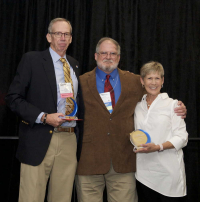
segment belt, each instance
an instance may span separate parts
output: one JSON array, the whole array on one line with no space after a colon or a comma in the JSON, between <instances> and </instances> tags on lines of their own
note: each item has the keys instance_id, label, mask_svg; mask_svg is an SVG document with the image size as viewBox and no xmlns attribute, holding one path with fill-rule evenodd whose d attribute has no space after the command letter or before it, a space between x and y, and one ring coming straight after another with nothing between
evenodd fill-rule
<instances>
[{"instance_id":1,"label":"belt","mask_svg":"<svg viewBox=\"0 0 200 202\"><path fill-rule=\"evenodd\" d=\"M53 131L58 132L74 132L74 127L62 128L64 127L58 127L53 129L55 130Z\"/></svg>"}]
</instances>

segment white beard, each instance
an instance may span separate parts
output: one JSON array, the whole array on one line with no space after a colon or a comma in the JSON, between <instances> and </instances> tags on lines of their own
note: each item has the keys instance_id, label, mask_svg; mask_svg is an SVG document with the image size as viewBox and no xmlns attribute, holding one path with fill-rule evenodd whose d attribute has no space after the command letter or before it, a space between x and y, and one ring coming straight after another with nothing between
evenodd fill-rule
<instances>
[{"instance_id":1,"label":"white beard","mask_svg":"<svg viewBox=\"0 0 200 202\"><path fill-rule=\"evenodd\" d=\"M100 63L98 62L97 61L97 66L102 70L105 72L111 72L118 67L118 63L113 64L113 61L114 60L110 60L104 59L106 60L102 60L104 61ZM103 62L108 62L106 61L112 62L112 64L110 65L104 65Z\"/></svg>"}]
</instances>

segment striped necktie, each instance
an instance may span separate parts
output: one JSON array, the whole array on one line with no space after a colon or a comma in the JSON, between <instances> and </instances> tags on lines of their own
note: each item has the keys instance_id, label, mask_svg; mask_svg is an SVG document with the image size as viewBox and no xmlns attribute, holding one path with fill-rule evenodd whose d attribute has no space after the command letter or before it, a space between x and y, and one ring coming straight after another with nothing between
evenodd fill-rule
<instances>
[{"instance_id":1,"label":"striped necktie","mask_svg":"<svg viewBox=\"0 0 200 202\"><path fill-rule=\"evenodd\" d=\"M74 92L72 79L70 73L70 67L68 63L66 62L65 58L60 58L60 60L63 64L64 76L66 84L67 83L71 83L72 91L74 96ZM74 108L74 104L72 100L70 98L66 98L66 104L67 102L66 109L66 115L68 115L73 112Z\"/></svg>"}]
</instances>

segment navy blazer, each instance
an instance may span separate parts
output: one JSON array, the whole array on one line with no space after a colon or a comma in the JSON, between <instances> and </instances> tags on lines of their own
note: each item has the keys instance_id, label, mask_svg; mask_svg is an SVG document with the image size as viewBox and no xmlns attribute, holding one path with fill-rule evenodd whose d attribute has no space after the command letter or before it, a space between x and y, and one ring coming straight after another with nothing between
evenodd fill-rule
<instances>
[{"instance_id":1,"label":"navy blazer","mask_svg":"<svg viewBox=\"0 0 200 202\"><path fill-rule=\"evenodd\" d=\"M54 68L52 59L48 49L41 52L29 52L23 55L22 59L18 67L16 74L7 94L6 99L7 104L13 112L15 112L21 119L19 126L19 143L16 156L23 163L31 165L36 166L40 164L44 158L48 148L53 132L54 128L50 125L36 124L35 121L41 112L52 113L57 113L57 93L56 80ZM72 67L78 79L79 78L80 72L79 63L73 58L67 55L67 59ZM81 97L80 85L77 96L79 106L82 102L80 98ZM79 136L77 129L75 133ZM79 113L80 118L84 117ZM82 107L78 107L80 109L84 107Z\"/></svg>"}]
</instances>

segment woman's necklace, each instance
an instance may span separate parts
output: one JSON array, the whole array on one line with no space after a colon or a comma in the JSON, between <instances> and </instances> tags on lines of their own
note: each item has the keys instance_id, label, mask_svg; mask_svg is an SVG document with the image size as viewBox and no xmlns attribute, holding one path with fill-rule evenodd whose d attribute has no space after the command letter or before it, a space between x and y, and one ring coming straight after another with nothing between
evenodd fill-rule
<instances>
[{"instance_id":1,"label":"woman's necklace","mask_svg":"<svg viewBox=\"0 0 200 202\"><path fill-rule=\"evenodd\" d=\"M153 102L149 103L148 104L147 98L146 96L146 101L148 109L151 105L152 103Z\"/></svg>"},{"instance_id":2,"label":"woman's necklace","mask_svg":"<svg viewBox=\"0 0 200 202\"><path fill-rule=\"evenodd\" d=\"M147 101L147 106L148 108L152 105L150 103L149 105Z\"/></svg>"},{"instance_id":3,"label":"woman's necklace","mask_svg":"<svg viewBox=\"0 0 200 202\"><path fill-rule=\"evenodd\" d=\"M157 97L158 96L151 97L153 96L150 96L151 98L148 97L148 94L146 97L146 101L148 109L149 109L151 105Z\"/></svg>"}]
</instances>

